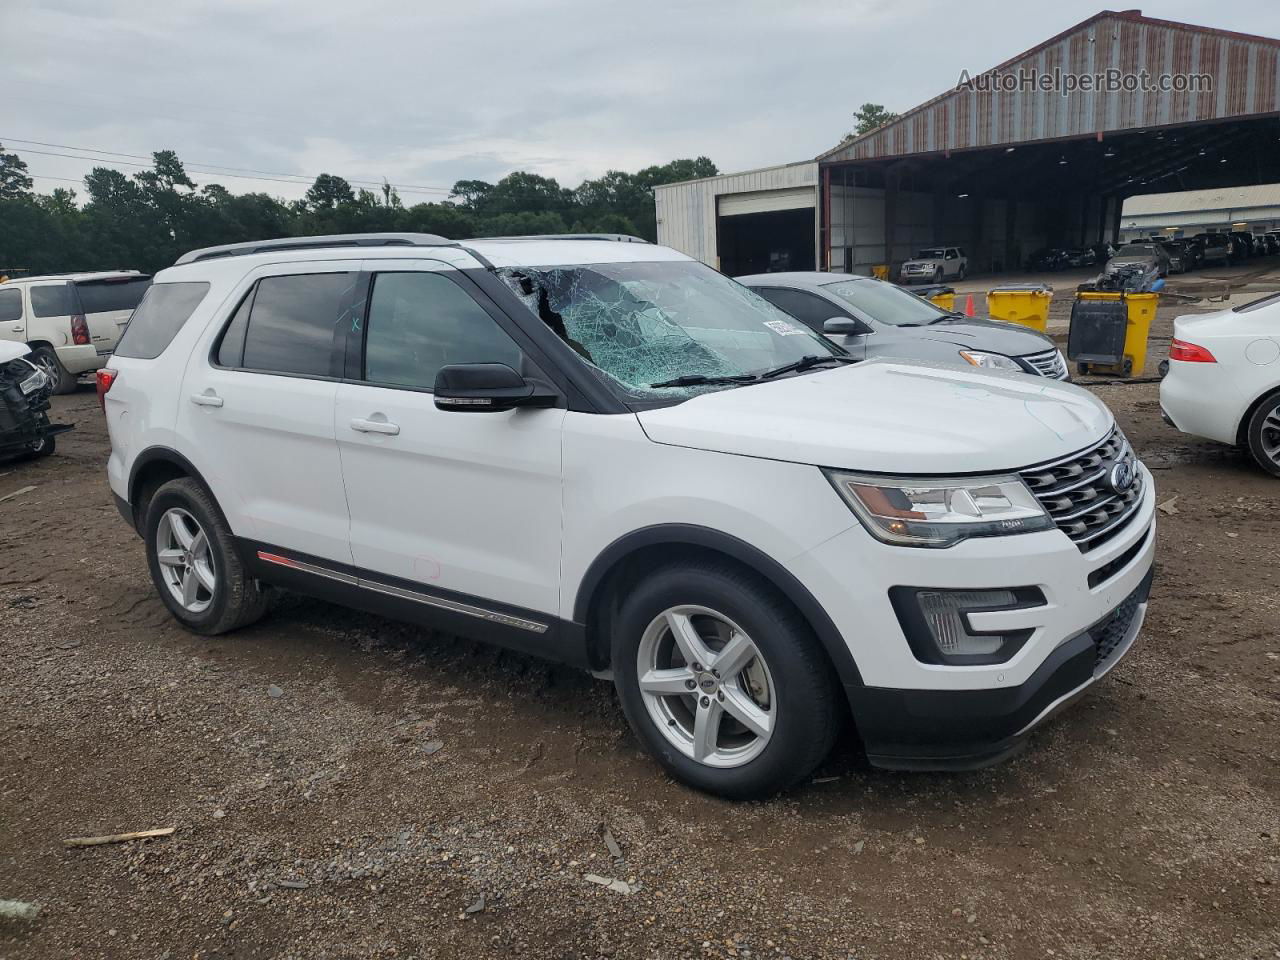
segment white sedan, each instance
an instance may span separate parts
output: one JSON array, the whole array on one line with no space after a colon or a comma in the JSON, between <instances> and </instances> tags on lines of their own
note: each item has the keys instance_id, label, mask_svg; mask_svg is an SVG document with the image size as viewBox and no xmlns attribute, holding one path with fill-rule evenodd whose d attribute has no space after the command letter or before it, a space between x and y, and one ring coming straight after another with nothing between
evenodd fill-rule
<instances>
[{"instance_id":1,"label":"white sedan","mask_svg":"<svg viewBox=\"0 0 1280 960\"><path fill-rule=\"evenodd\" d=\"M1280 477L1280 294L1270 294L1264 298L1217 313L1176 318L1167 374L1161 385L1161 406L1165 419L1180 431L1247 448L1265 470Z\"/></svg>"}]
</instances>

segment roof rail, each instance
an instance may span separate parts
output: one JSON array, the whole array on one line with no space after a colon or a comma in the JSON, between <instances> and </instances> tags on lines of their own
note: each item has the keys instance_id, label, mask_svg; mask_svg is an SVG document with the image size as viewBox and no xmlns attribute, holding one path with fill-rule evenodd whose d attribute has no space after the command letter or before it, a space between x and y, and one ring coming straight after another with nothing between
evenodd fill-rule
<instances>
[{"instance_id":1,"label":"roof rail","mask_svg":"<svg viewBox=\"0 0 1280 960\"><path fill-rule=\"evenodd\" d=\"M554 240L591 240L640 243L648 244L651 242L642 238L630 235L601 233L597 234L584 233L576 234L554 234L507 236L473 238L477 240L493 241Z\"/></svg>"},{"instance_id":2,"label":"roof rail","mask_svg":"<svg viewBox=\"0 0 1280 960\"><path fill-rule=\"evenodd\" d=\"M180 256L173 265L178 265L224 257L246 255L265 252L354 246L360 247L410 246L431 247L446 246L457 247L458 243L438 235L419 233L366 233L283 238L222 245L194 250Z\"/></svg>"}]
</instances>

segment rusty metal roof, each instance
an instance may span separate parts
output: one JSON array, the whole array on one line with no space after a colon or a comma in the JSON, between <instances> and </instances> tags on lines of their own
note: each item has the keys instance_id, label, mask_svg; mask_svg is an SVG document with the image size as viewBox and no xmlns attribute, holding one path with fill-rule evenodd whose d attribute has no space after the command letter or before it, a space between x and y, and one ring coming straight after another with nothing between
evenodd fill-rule
<instances>
[{"instance_id":1,"label":"rusty metal roof","mask_svg":"<svg viewBox=\"0 0 1280 960\"><path fill-rule=\"evenodd\" d=\"M817 158L825 164L1096 136L1101 134L1280 113L1280 40L1145 17L1138 11L1104 11L974 78L1006 75L1020 76L1030 70L1041 76L1061 74L1092 75L1112 70L1131 76L1145 70L1152 79L1166 75L1207 75L1210 89L1199 91L1073 91L1067 94L1036 89L953 89L905 113L893 122L845 142Z\"/></svg>"}]
</instances>

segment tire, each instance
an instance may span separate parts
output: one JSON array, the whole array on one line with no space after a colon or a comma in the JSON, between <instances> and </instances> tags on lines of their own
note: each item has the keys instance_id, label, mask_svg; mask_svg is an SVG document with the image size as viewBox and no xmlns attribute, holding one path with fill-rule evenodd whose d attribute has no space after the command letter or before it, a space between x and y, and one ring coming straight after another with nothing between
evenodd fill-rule
<instances>
[{"instance_id":1,"label":"tire","mask_svg":"<svg viewBox=\"0 0 1280 960\"><path fill-rule=\"evenodd\" d=\"M958 272L958 280L962 281L966 278L967 274L967 269L965 266L961 266Z\"/></svg>"},{"instance_id":2,"label":"tire","mask_svg":"<svg viewBox=\"0 0 1280 960\"><path fill-rule=\"evenodd\" d=\"M1082 362L1077 364L1077 373L1081 376L1089 376L1089 365Z\"/></svg>"},{"instance_id":3,"label":"tire","mask_svg":"<svg viewBox=\"0 0 1280 960\"><path fill-rule=\"evenodd\" d=\"M62 364L53 348L48 346L40 346L33 349L30 359L33 364L37 366L47 374L54 383L52 393L62 395L74 392L77 385L77 378L68 372Z\"/></svg>"},{"instance_id":4,"label":"tire","mask_svg":"<svg viewBox=\"0 0 1280 960\"><path fill-rule=\"evenodd\" d=\"M1280 477L1280 393L1274 393L1261 403L1250 419L1246 433L1248 448L1257 463L1265 470L1275 476Z\"/></svg>"},{"instance_id":5,"label":"tire","mask_svg":"<svg viewBox=\"0 0 1280 960\"><path fill-rule=\"evenodd\" d=\"M936 285L942 283L944 276L943 268L939 267L934 270L932 283Z\"/></svg>"},{"instance_id":6,"label":"tire","mask_svg":"<svg viewBox=\"0 0 1280 960\"><path fill-rule=\"evenodd\" d=\"M828 754L838 732L841 714L833 672L815 636L798 612L766 582L728 563L701 561L658 570L626 596L614 625L612 660L616 687L625 715L638 738L671 776L692 787L732 799L763 798L782 790L808 776ZM711 659L711 663L690 661L685 652ZM721 678L715 667L732 660ZM713 731L710 737L697 738L700 729ZM641 673L650 679L642 692ZM740 717L757 725L749 728Z\"/></svg>"},{"instance_id":7,"label":"tire","mask_svg":"<svg viewBox=\"0 0 1280 960\"><path fill-rule=\"evenodd\" d=\"M186 628L202 635L216 635L242 627L259 619L266 611L268 597L255 578L248 575L234 546L232 535L218 507L207 491L194 479L180 478L162 484L148 503L142 531L151 575L161 599L176 619Z\"/></svg>"}]
</instances>

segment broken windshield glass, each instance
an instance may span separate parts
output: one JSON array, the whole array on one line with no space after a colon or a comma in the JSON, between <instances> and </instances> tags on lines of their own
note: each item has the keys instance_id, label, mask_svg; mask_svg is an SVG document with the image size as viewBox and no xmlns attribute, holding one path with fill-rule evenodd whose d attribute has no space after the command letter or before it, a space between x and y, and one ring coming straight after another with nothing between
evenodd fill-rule
<instances>
[{"instance_id":1,"label":"broken windshield glass","mask_svg":"<svg viewBox=\"0 0 1280 960\"><path fill-rule=\"evenodd\" d=\"M750 291L699 262L661 261L501 269L498 274L527 306L599 374L628 396L640 398L678 398L717 389L729 389L753 375L814 354L829 355L843 352ZM654 386L697 378L715 381Z\"/></svg>"}]
</instances>

